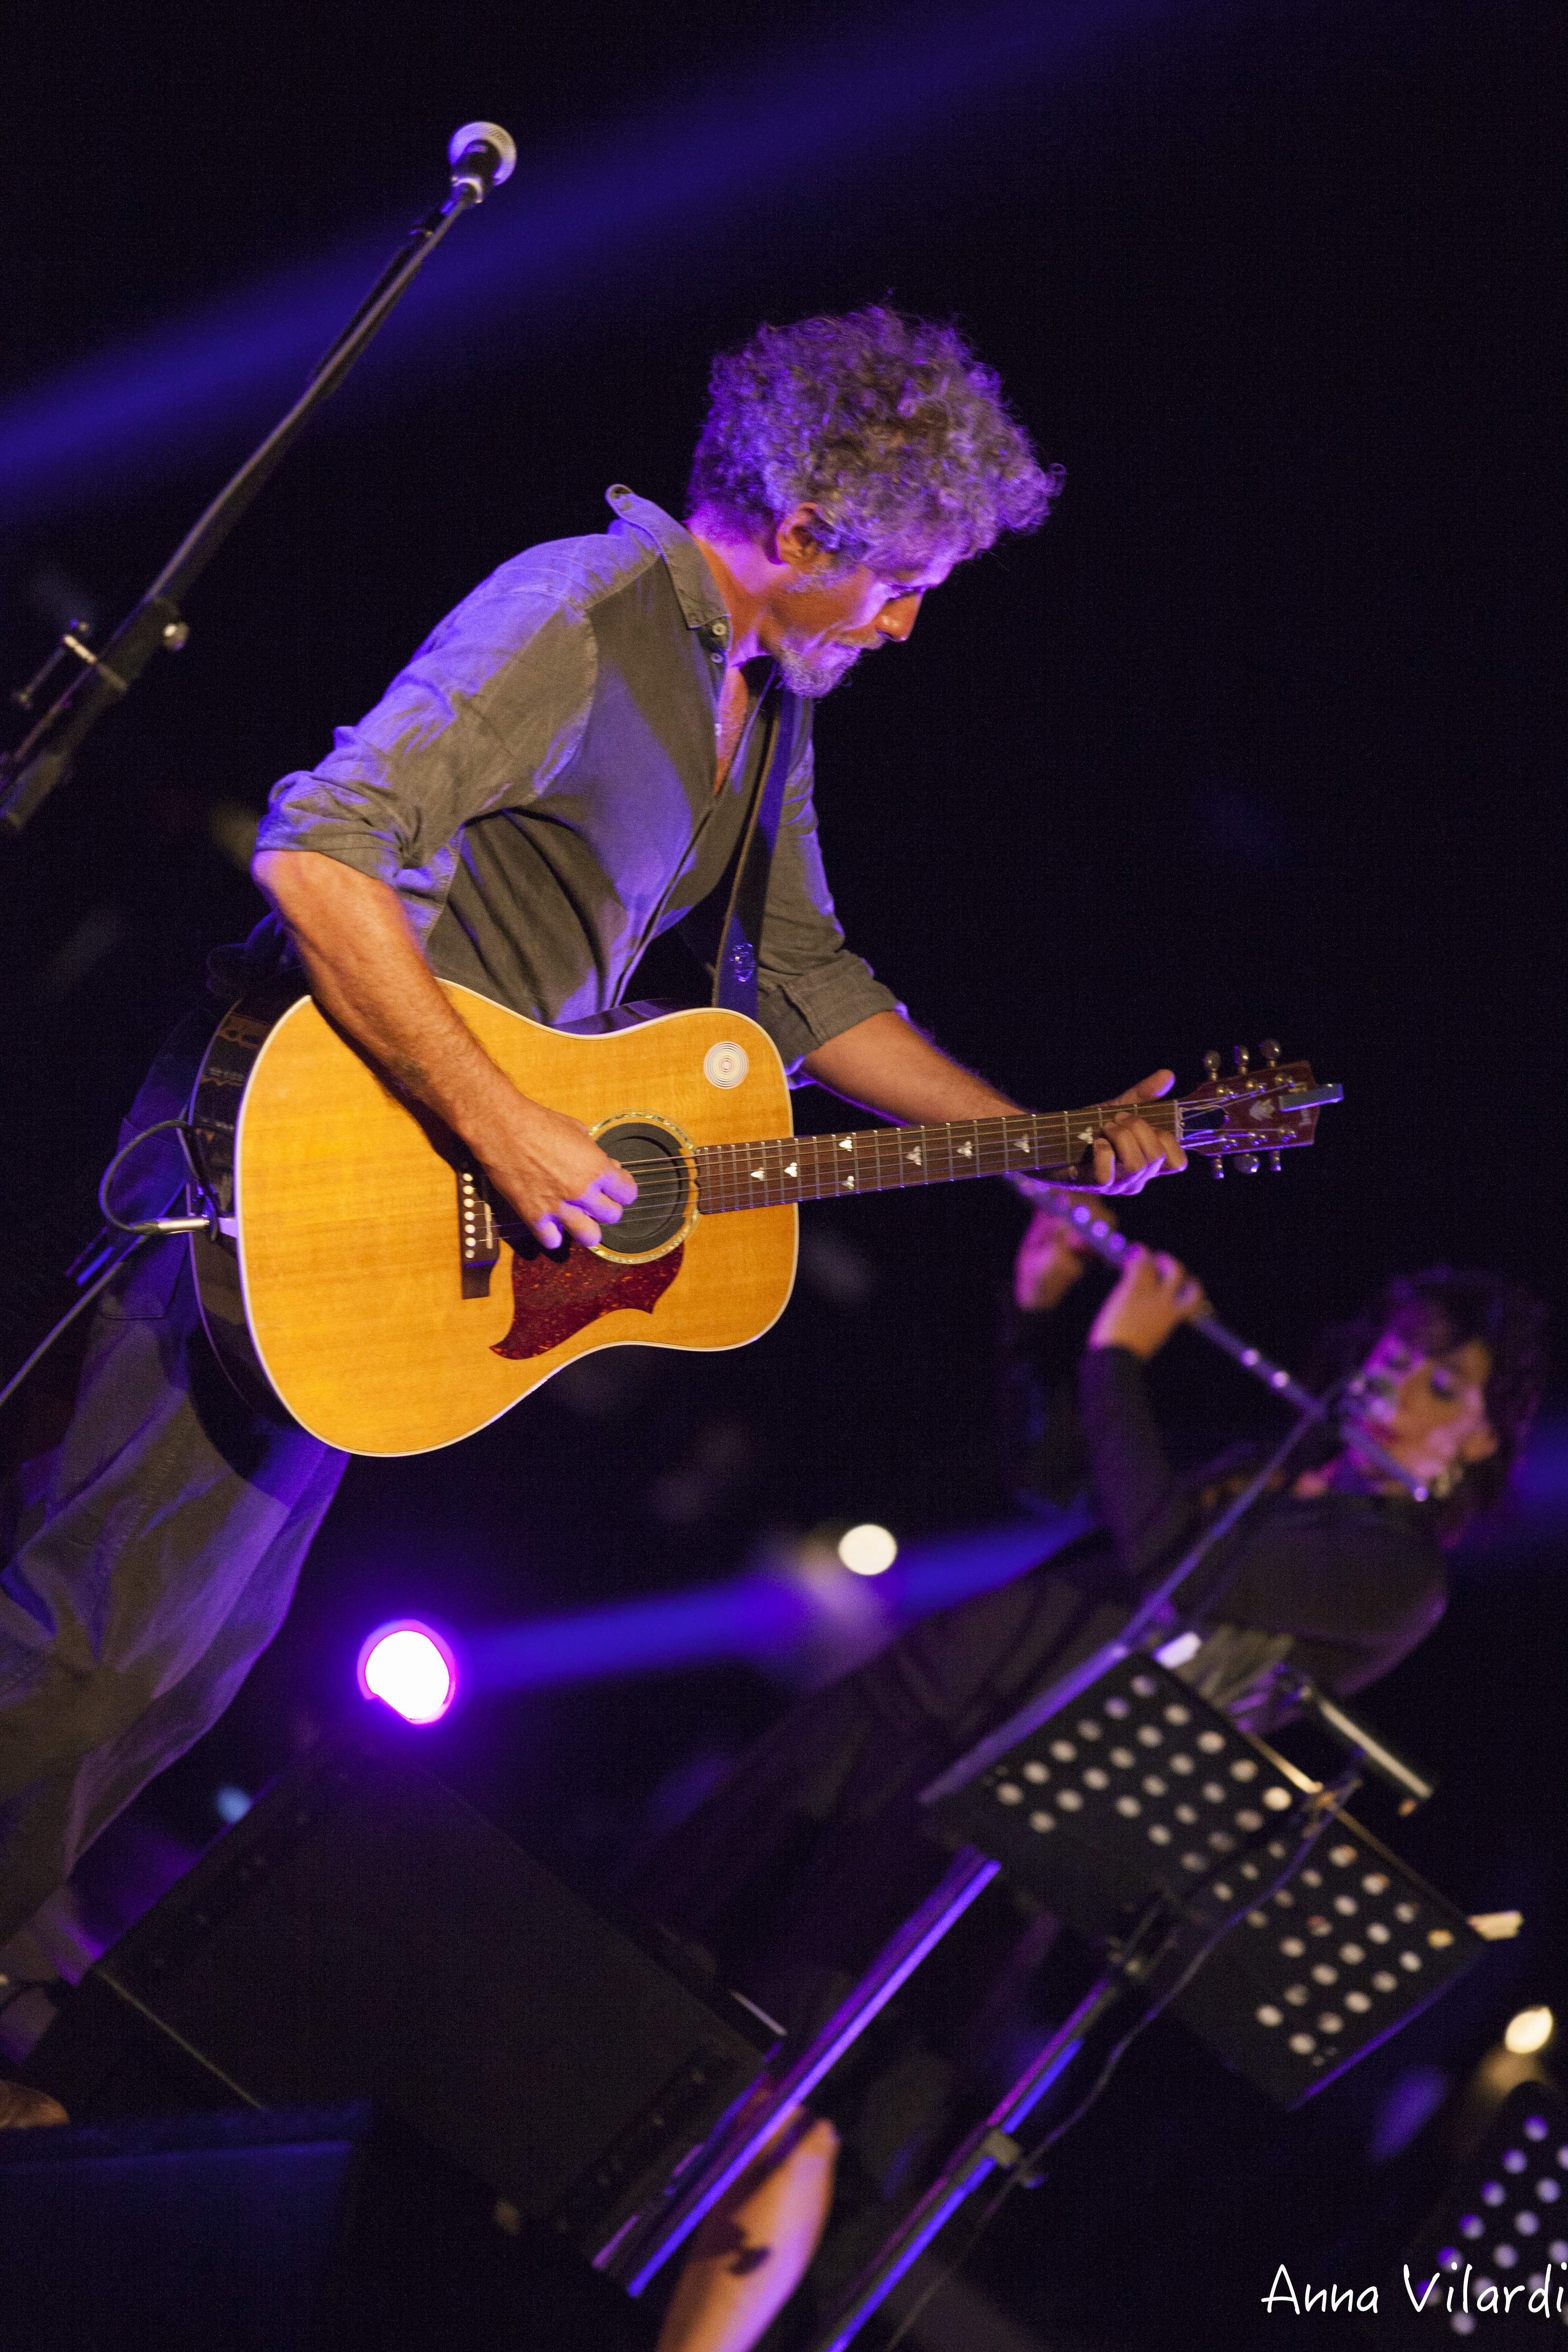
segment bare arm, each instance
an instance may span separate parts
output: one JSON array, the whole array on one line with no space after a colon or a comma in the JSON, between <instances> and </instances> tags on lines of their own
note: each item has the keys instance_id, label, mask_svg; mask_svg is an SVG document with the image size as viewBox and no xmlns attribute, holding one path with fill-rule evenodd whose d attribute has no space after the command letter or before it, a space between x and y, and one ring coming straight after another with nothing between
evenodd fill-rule
<instances>
[{"instance_id":1,"label":"bare arm","mask_svg":"<svg viewBox=\"0 0 1568 2352\"><path fill-rule=\"evenodd\" d=\"M637 1192L631 1179L592 1141L582 1123L526 1098L491 1060L456 1013L428 968L392 887L334 859L310 851L262 851L251 868L298 945L316 1001L391 1076L465 1140L497 1189L518 1209L545 1248L559 1246L563 1229L582 1243L597 1243L602 1223L615 1223Z\"/></svg>"},{"instance_id":2,"label":"bare arm","mask_svg":"<svg viewBox=\"0 0 1568 2352\"><path fill-rule=\"evenodd\" d=\"M815 1080L847 1099L898 1121L921 1123L999 1116L1021 1108L946 1055L900 1013L885 1011L858 1023L805 1057L804 1066ZM1135 1192L1155 1174L1185 1167L1185 1155L1173 1136L1162 1135L1130 1109L1125 1117L1109 1123L1106 1136L1094 1143L1092 1184L1081 1179L1079 1188ZM1160 1097L1173 1084L1173 1073L1162 1070L1117 1098L1130 1104Z\"/></svg>"}]
</instances>

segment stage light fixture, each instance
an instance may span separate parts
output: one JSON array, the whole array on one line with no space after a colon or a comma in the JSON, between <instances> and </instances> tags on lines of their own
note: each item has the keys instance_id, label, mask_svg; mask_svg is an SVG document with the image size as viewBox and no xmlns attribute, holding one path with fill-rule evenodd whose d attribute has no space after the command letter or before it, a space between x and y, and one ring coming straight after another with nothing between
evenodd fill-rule
<instances>
[{"instance_id":1,"label":"stage light fixture","mask_svg":"<svg viewBox=\"0 0 1568 2352\"><path fill-rule=\"evenodd\" d=\"M1543 2049L1554 2032L1554 2017L1549 2006L1536 2006L1522 2010L1510 2021L1503 2036L1504 2048L1513 2055L1526 2055Z\"/></svg>"},{"instance_id":2,"label":"stage light fixture","mask_svg":"<svg viewBox=\"0 0 1568 2352\"><path fill-rule=\"evenodd\" d=\"M889 1530L875 1523L861 1523L848 1528L840 1538L837 1548L839 1562L851 1572L862 1576L876 1576L891 1567L898 1556L899 1544Z\"/></svg>"},{"instance_id":3,"label":"stage light fixture","mask_svg":"<svg viewBox=\"0 0 1568 2352\"><path fill-rule=\"evenodd\" d=\"M446 1716L457 1694L458 1664L449 1644L429 1625L412 1619L384 1623L369 1635L360 1650L356 1675L363 1696L380 1700L413 1725L430 1725Z\"/></svg>"}]
</instances>

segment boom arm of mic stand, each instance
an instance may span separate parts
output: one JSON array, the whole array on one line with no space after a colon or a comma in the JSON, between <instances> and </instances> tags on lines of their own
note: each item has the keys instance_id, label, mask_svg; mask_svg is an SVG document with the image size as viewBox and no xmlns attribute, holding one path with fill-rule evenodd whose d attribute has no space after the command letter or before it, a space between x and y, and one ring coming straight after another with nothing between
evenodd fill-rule
<instances>
[{"instance_id":1,"label":"boom arm of mic stand","mask_svg":"<svg viewBox=\"0 0 1568 2352\"><path fill-rule=\"evenodd\" d=\"M338 388L455 220L480 199L472 181L457 183L446 202L421 220L313 371L302 394L218 493L100 652L88 656L82 668L13 752L0 756L0 826L18 835L69 771L78 750L100 719L124 698L158 649L180 650L189 635L178 602L200 576L286 455L317 407Z\"/></svg>"}]
</instances>

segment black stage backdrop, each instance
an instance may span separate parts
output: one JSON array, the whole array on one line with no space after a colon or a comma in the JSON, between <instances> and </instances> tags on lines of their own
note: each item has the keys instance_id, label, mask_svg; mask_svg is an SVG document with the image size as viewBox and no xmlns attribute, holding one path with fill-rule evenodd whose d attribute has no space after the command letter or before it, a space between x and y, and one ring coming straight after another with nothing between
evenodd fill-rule
<instances>
[{"instance_id":1,"label":"black stage backdrop","mask_svg":"<svg viewBox=\"0 0 1568 2352\"><path fill-rule=\"evenodd\" d=\"M1394 1269L1441 1259L1500 1265L1564 1304L1560 670L1561 11L1526 0L854 8L813 4L765 19L614 0L595 8L165 5L6 10L0 375L0 606L6 684L25 677L68 614L114 621L287 392L381 254L441 185L449 130L489 114L519 138L519 178L455 238L190 603L191 647L155 671L0 868L6 1024L5 1202L18 1258L79 1223L142 1064L198 987L203 950L256 919L245 835L278 772L312 761L458 594L521 544L599 527L613 479L679 507L710 354L754 325L881 299L962 323L1068 484L1047 528L963 572L927 604L910 646L866 667L819 714L822 827L848 935L947 1045L1027 1099L1055 1107L1271 1033L1347 1092L1281 1177L1161 1184L1126 1222L1200 1269L1226 1318L1287 1360ZM286 1633L226 1725L142 1801L139 1819L199 1843L220 1780L254 1786L314 1724L344 1714L354 1642L377 1617L423 1606L462 1628L732 1578L772 1531L871 1516L914 1538L998 1516L992 1368L996 1304L1022 1212L994 1187L809 1212L807 1276L784 1324L747 1354L709 1361L624 1355L447 1455L352 1469ZM1400 1842L1457 1896L1531 1914L1526 1944L1306 2116L1282 2125L1170 2032L1150 2041L1049 2188L998 2224L974 2273L1041 2345L1242 2342L1278 2259L1321 2279L1394 2178L1366 2155L1379 2116L1418 2071L1460 2082L1519 1998L1568 1998L1561 1944L1563 1595L1549 1510L1461 1562L1449 1621L1374 1703L1446 1784ZM583 1869L611 1872L657 1810L775 1714L788 1693L751 1667L718 1667L474 1705L428 1748L495 1815ZM1158 1376L1194 1441L1256 1408L1231 1370L1181 1337Z\"/></svg>"}]
</instances>

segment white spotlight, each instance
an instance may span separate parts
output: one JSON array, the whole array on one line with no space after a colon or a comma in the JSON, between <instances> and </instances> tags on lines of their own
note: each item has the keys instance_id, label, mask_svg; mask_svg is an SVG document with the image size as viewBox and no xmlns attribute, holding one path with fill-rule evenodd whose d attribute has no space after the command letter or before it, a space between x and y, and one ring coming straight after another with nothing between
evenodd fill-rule
<instances>
[{"instance_id":1,"label":"white spotlight","mask_svg":"<svg viewBox=\"0 0 1568 2352\"><path fill-rule=\"evenodd\" d=\"M457 1663L449 1645L430 1625L407 1619L384 1624L367 1638L359 1654L357 1677L363 1696L381 1700L412 1724L429 1725L440 1719L449 1709L457 1694Z\"/></svg>"},{"instance_id":2,"label":"white spotlight","mask_svg":"<svg viewBox=\"0 0 1568 2352\"><path fill-rule=\"evenodd\" d=\"M889 1530L875 1523L864 1523L849 1528L838 1540L837 1555L842 1566L857 1575L868 1576L880 1574L892 1565L898 1555L899 1545Z\"/></svg>"},{"instance_id":3,"label":"white spotlight","mask_svg":"<svg viewBox=\"0 0 1568 2352\"><path fill-rule=\"evenodd\" d=\"M1510 2021L1503 2036L1504 2048L1510 2053L1517 2055L1531 2054L1542 2049L1551 2039L1554 2030L1554 2017L1549 2006L1536 2006L1521 2011Z\"/></svg>"}]
</instances>

